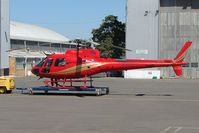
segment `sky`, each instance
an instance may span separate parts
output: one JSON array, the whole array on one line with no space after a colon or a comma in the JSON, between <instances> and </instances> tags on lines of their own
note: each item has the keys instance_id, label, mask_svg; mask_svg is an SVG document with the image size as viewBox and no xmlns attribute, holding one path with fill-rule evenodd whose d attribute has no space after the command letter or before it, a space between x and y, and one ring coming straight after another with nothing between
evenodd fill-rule
<instances>
[{"instance_id":1,"label":"sky","mask_svg":"<svg viewBox=\"0 0 199 133\"><path fill-rule=\"evenodd\" d=\"M100 24L101 24L103 19L108 15L113 15L118 16L119 21L125 22L126 10L126 0L10 0L10 20L13 21L21 22L35 25L47 28L52 30L63 35L72 40L78 38L85 39L89 39L93 36L91 35L92 29L99 28Z\"/></svg>"}]
</instances>

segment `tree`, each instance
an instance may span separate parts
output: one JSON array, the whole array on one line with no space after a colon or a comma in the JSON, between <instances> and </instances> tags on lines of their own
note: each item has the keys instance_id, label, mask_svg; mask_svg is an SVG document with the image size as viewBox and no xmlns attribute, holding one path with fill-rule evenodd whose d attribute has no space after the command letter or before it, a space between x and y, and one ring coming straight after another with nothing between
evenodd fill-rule
<instances>
[{"instance_id":1,"label":"tree","mask_svg":"<svg viewBox=\"0 0 199 133\"><path fill-rule=\"evenodd\" d=\"M125 55L125 51L121 49L115 48L113 48L113 46L117 46L125 48L125 23L119 22L117 16L109 15L110 16L106 16L99 28L95 29L92 30L93 38L92 36L93 41L103 44L106 44L104 45L97 46L97 50L98 48L101 53L107 52L105 53L109 53L108 56L108 57L113 58L120 58L120 57Z\"/></svg>"}]
</instances>

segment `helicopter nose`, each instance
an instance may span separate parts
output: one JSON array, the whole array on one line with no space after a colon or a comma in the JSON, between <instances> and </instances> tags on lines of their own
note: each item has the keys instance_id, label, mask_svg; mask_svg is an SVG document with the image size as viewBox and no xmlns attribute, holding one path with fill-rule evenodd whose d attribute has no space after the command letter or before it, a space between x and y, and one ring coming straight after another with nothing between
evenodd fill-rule
<instances>
[{"instance_id":1,"label":"helicopter nose","mask_svg":"<svg viewBox=\"0 0 199 133\"><path fill-rule=\"evenodd\" d=\"M39 73L39 69L37 68L32 68L32 70L31 70L33 74L37 75L37 77Z\"/></svg>"}]
</instances>

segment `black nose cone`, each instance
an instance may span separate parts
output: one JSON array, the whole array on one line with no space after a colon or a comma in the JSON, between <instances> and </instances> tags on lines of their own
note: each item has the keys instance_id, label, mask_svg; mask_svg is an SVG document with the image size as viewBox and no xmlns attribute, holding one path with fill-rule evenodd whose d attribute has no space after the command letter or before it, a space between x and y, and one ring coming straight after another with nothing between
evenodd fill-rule
<instances>
[{"instance_id":1,"label":"black nose cone","mask_svg":"<svg viewBox=\"0 0 199 133\"><path fill-rule=\"evenodd\" d=\"M32 73L36 75L38 75L39 71L39 69L32 69Z\"/></svg>"}]
</instances>

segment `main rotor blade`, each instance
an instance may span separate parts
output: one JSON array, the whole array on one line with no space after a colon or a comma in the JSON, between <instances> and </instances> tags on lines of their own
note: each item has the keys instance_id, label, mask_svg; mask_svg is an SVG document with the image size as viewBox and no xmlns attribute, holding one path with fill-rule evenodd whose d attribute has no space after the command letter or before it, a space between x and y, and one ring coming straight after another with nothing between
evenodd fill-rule
<instances>
[{"instance_id":1,"label":"main rotor blade","mask_svg":"<svg viewBox=\"0 0 199 133\"><path fill-rule=\"evenodd\" d=\"M118 49L120 49L128 51L132 51L132 50L121 47L117 46L112 45L114 46L110 46Z\"/></svg>"},{"instance_id":2,"label":"main rotor blade","mask_svg":"<svg viewBox=\"0 0 199 133\"><path fill-rule=\"evenodd\" d=\"M94 43L92 44L99 46L97 45L102 45L96 42L92 42L90 43Z\"/></svg>"},{"instance_id":3,"label":"main rotor blade","mask_svg":"<svg viewBox=\"0 0 199 133\"><path fill-rule=\"evenodd\" d=\"M54 52L50 54L48 54L44 51L41 52L47 56L50 56L55 54L55 52Z\"/></svg>"},{"instance_id":4,"label":"main rotor blade","mask_svg":"<svg viewBox=\"0 0 199 133\"><path fill-rule=\"evenodd\" d=\"M112 45L109 47L114 47L115 48L124 50L128 51L132 51L132 50L124 48L119 46ZM98 46L100 45L104 45L107 46L107 44L100 43L94 42L90 42Z\"/></svg>"}]
</instances>

